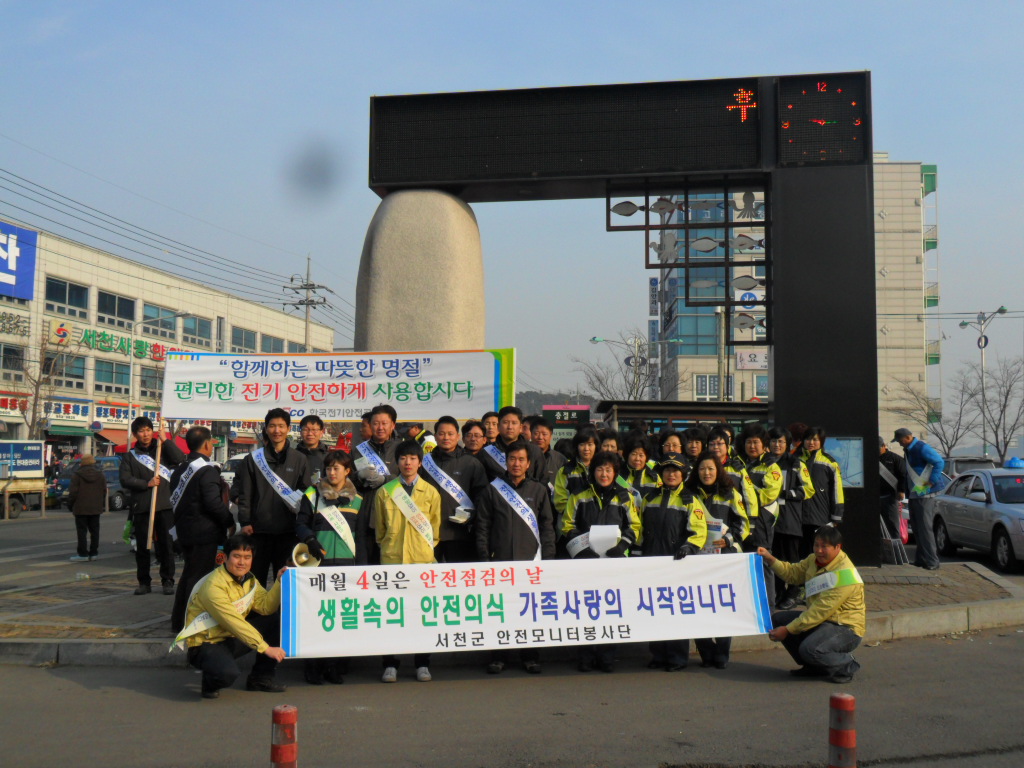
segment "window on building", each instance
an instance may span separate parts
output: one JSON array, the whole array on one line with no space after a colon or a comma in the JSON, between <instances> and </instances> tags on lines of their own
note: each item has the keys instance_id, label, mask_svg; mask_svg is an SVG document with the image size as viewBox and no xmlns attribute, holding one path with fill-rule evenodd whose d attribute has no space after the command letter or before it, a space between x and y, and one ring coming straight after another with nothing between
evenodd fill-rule
<instances>
[{"instance_id":1,"label":"window on building","mask_svg":"<svg viewBox=\"0 0 1024 768\"><path fill-rule=\"evenodd\" d=\"M287 349L288 353L305 353L307 350L305 344L289 341L287 344Z\"/></svg>"},{"instance_id":2,"label":"window on building","mask_svg":"<svg viewBox=\"0 0 1024 768\"><path fill-rule=\"evenodd\" d=\"M695 374L693 383L694 391L694 400L699 401L715 401L719 400L719 378L717 374ZM726 377L726 385L725 400L733 400L733 376L730 375Z\"/></svg>"},{"instance_id":3,"label":"window on building","mask_svg":"<svg viewBox=\"0 0 1024 768\"><path fill-rule=\"evenodd\" d=\"M135 319L135 300L103 291L98 291L97 322L121 328L130 328Z\"/></svg>"},{"instance_id":4,"label":"window on building","mask_svg":"<svg viewBox=\"0 0 1024 768\"><path fill-rule=\"evenodd\" d=\"M176 340L176 332L174 310L146 303L143 307L143 332L150 335L172 340Z\"/></svg>"},{"instance_id":5,"label":"window on building","mask_svg":"<svg viewBox=\"0 0 1024 768\"><path fill-rule=\"evenodd\" d=\"M231 351L234 353L243 353L256 352L256 332L235 326L232 326L232 336Z\"/></svg>"},{"instance_id":6,"label":"window on building","mask_svg":"<svg viewBox=\"0 0 1024 768\"><path fill-rule=\"evenodd\" d=\"M261 334L261 352L266 353L284 353L284 340L276 337L265 334Z\"/></svg>"},{"instance_id":7,"label":"window on building","mask_svg":"<svg viewBox=\"0 0 1024 768\"><path fill-rule=\"evenodd\" d=\"M755 375L755 396L763 399L767 399L769 395L769 376L765 374L763 375Z\"/></svg>"},{"instance_id":8,"label":"window on building","mask_svg":"<svg viewBox=\"0 0 1024 768\"><path fill-rule=\"evenodd\" d=\"M188 345L207 348L211 348L212 344L212 323L210 320L193 316L188 316L183 319L183 334L182 339L183 343Z\"/></svg>"},{"instance_id":9,"label":"window on building","mask_svg":"<svg viewBox=\"0 0 1024 768\"><path fill-rule=\"evenodd\" d=\"M146 366L142 366L140 378L140 396L144 398L159 399L162 397L162 389L163 379L161 370L155 367Z\"/></svg>"},{"instance_id":10,"label":"window on building","mask_svg":"<svg viewBox=\"0 0 1024 768\"><path fill-rule=\"evenodd\" d=\"M130 368L128 364L102 360L95 360L95 391L116 394L129 394Z\"/></svg>"},{"instance_id":11,"label":"window on building","mask_svg":"<svg viewBox=\"0 0 1024 768\"><path fill-rule=\"evenodd\" d=\"M46 311L75 318L88 319L88 287L55 278L47 277L45 291L46 300L45 305Z\"/></svg>"},{"instance_id":12,"label":"window on building","mask_svg":"<svg viewBox=\"0 0 1024 768\"><path fill-rule=\"evenodd\" d=\"M9 344L4 344L0 343L0 380L7 382L20 382L24 381L24 357L25 351L23 347Z\"/></svg>"},{"instance_id":13,"label":"window on building","mask_svg":"<svg viewBox=\"0 0 1024 768\"><path fill-rule=\"evenodd\" d=\"M0 295L0 302L8 303L13 305L20 306L28 306L28 301L24 299Z\"/></svg>"},{"instance_id":14,"label":"window on building","mask_svg":"<svg viewBox=\"0 0 1024 768\"><path fill-rule=\"evenodd\" d=\"M50 378L50 383L57 387L62 387L70 389L85 390L85 358L62 353L48 353L44 362L44 374Z\"/></svg>"}]
</instances>

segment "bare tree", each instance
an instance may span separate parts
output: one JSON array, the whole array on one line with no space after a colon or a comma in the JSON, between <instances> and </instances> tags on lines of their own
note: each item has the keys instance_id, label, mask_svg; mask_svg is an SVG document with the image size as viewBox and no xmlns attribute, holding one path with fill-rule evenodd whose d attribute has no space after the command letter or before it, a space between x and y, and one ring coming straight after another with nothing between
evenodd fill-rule
<instances>
[{"instance_id":1,"label":"bare tree","mask_svg":"<svg viewBox=\"0 0 1024 768\"><path fill-rule=\"evenodd\" d=\"M974 434L987 436L1001 463L1005 461L1012 440L1024 424L1024 399L1021 395L1022 382L1024 378L1024 361L1018 359L999 359L995 370L986 370L985 383L985 398L981 397L979 382L972 400L972 410L977 416L977 424L973 427ZM982 423L986 429L981 429Z\"/></svg>"},{"instance_id":2,"label":"bare tree","mask_svg":"<svg viewBox=\"0 0 1024 768\"><path fill-rule=\"evenodd\" d=\"M975 428L980 422L980 415L973 405L979 390L978 380L972 368L964 367L946 385L947 398L944 404L941 399L930 397L920 385L905 379L898 379L900 400L890 411L901 416L934 439L943 455L948 456Z\"/></svg>"},{"instance_id":3,"label":"bare tree","mask_svg":"<svg viewBox=\"0 0 1024 768\"><path fill-rule=\"evenodd\" d=\"M615 361L612 365L598 358L586 359L575 357L570 358L577 366L576 370L583 374L588 389L602 400L644 400L651 386L656 383L656 370L647 358L648 342L644 333L635 328L619 333L619 340L599 340L611 346Z\"/></svg>"},{"instance_id":4,"label":"bare tree","mask_svg":"<svg viewBox=\"0 0 1024 768\"><path fill-rule=\"evenodd\" d=\"M45 403L53 398L58 385L58 379L64 376L76 356L74 353L81 344L76 345L73 352L67 344L54 344L49 338L49 328L40 332L37 358L33 361L26 361L22 372L29 396L21 402L20 412L28 430L28 439L35 440L42 439L45 426Z\"/></svg>"}]
</instances>

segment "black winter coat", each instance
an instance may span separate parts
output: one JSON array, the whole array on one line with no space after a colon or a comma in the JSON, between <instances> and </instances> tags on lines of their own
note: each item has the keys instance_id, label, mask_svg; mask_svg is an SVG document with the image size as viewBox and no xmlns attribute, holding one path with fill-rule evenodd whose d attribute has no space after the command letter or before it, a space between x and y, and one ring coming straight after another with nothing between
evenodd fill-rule
<instances>
[{"instance_id":1,"label":"black winter coat","mask_svg":"<svg viewBox=\"0 0 1024 768\"><path fill-rule=\"evenodd\" d=\"M152 488L147 484L154 476L153 472L142 464L137 457L137 453L146 453L155 461L158 440L154 437L146 451L137 445L125 453L119 464L119 479L122 487L131 490L131 513L136 514L148 514L151 508ZM166 440L162 442L160 465L173 470L185 459L185 455L173 440ZM157 511L167 510L171 509L169 483L164 480L157 487Z\"/></svg>"},{"instance_id":2,"label":"black winter coat","mask_svg":"<svg viewBox=\"0 0 1024 768\"><path fill-rule=\"evenodd\" d=\"M537 541L530 527L492 485L487 485L477 503L475 531L477 555L483 561L521 561L534 559L537 549ZM503 479L514 488L536 515L540 534L542 559L553 559L555 555L555 538L552 503L549 490L544 484L526 478L516 487L506 475Z\"/></svg>"},{"instance_id":3,"label":"black winter coat","mask_svg":"<svg viewBox=\"0 0 1024 768\"><path fill-rule=\"evenodd\" d=\"M239 526L252 526L255 534L294 534L296 514L273 489L264 477L251 454L244 459L236 473L230 495L237 500ZM280 454L267 445L265 452L267 463L273 473L282 479L291 489L303 491L310 485L310 477L305 455L285 444Z\"/></svg>"},{"instance_id":4,"label":"black winter coat","mask_svg":"<svg viewBox=\"0 0 1024 768\"><path fill-rule=\"evenodd\" d=\"M437 447L429 454L439 467L461 487L475 504L487 485L487 476L483 466L475 457L465 452L464 448L458 446L453 452L446 452ZM459 505L457 501L435 481L425 468L421 468L419 475L437 490L441 498L441 523L439 541L458 540L468 540L472 538L473 519L466 523L453 523L448 519Z\"/></svg>"},{"instance_id":5,"label":"black winter coat","mask_svg":"<svg viewBox=\"0 0 1024 768\"><path fill-rule=\"evenodd\" d=\"M220 468L213 463L209 463L194 474L184 490L178 505L174 512L175 526L179 541L184 547L205 544L223 544L227 537L227 530L235 523L232 513L224 501L224 488ZM170 482L171 493L178 488L182 476L190 463L203 455L197 452L191 452L175 471Z\"/></svg>"},{"instance_id":6,"label":"black winter coat","mask_svg":"<svg viewBox=\"0 0 1024 768\"><path fill-rule=\"evenodd\" d=\"M74 515L98 515L104 512L107 493L107 486L106 479L103 473L95 464L80 466L72 475L68 499L68 504Z\"/></svg>"}]
</instances>

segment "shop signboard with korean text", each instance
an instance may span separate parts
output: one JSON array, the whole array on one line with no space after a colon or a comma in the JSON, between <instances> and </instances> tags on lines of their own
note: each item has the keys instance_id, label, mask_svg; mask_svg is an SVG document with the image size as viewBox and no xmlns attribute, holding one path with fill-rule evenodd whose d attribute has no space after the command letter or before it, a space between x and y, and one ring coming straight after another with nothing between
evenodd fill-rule
<instances>
[{"instance_id":1,"label":"shop signboard with korean text","mask_svg":"<svg viewBox=\"0 0 1024 768\"><path fill-rule=\"evenodd\" d=\"M750 554L692 556L678 562L670 557L315 568L287 568L282 580L281 643L289 657L328 657L578 645L763 634L771 627L760 556Z\"/></svg>"},{"instance_id":2,"label":"shop signboard with korean text","mask_svg":"<svg viewBox=\"0 0 1024 768\"><path fill-rule=\"evenodd\" d=\"M561 439L571 439L580 427L588 425L590 421L590 405L544 405L543 414L553 425L552 443L556 442Z\"/></svg>"},{"instance_id":3,"label":"shop signboard with korean text","mask_svg":"<svg viewBox=\"0 0 1024 768\"><path fill-rule=\"evenodd\" d=\"M38 232L0 221L0 295L29 301L34 299L35 271L37 255Z\"/></svg>"},{"instance_id":4,"label":"shop signboard with korean text","mask_svg":"<svg viewBox=\"0 0 1024 768\"><path fill-rule=\"evenodd\" d=\"M44 443L40 441L0 441L0 467L5 469L4 477L27 478L43 478L45 465L44 458Z\"/></svg>"},{"instance_id":5,"label":"shop signboard with korean text","mask_svg":"<svg viewBox=\"0 0 1024 768\"><path fill-rule=\"evenodd\" d=\"M515 349L425 352L253 355L169 352L165 368L162 407L165 418L262 420L269 408L280 407L290 411L294 423L304 415L316 415L327 421L358 420L369 408L382 403L393 405L402 420L432 421L445 413L458 419L477 418L484 413L514 402Z\"/></svg>"}]
</instances>

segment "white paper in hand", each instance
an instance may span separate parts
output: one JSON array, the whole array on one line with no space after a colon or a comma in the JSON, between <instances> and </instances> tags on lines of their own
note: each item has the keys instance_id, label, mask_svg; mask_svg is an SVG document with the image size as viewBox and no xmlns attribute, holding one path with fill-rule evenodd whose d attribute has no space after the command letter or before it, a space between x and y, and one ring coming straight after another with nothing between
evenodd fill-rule
<instances>
[{"instance_id":1,"label":"white paper in hand","mask_svg":"<svg viewBox=\"0 0 1024 768\"><path fill-rule=\"evenodd\" d=\"M619 526L614 525L594 525L589 530L589 545L591 549L601 557L606 557L607 550L615 546L621 538Z\"/></svg>"}]
</instances>

